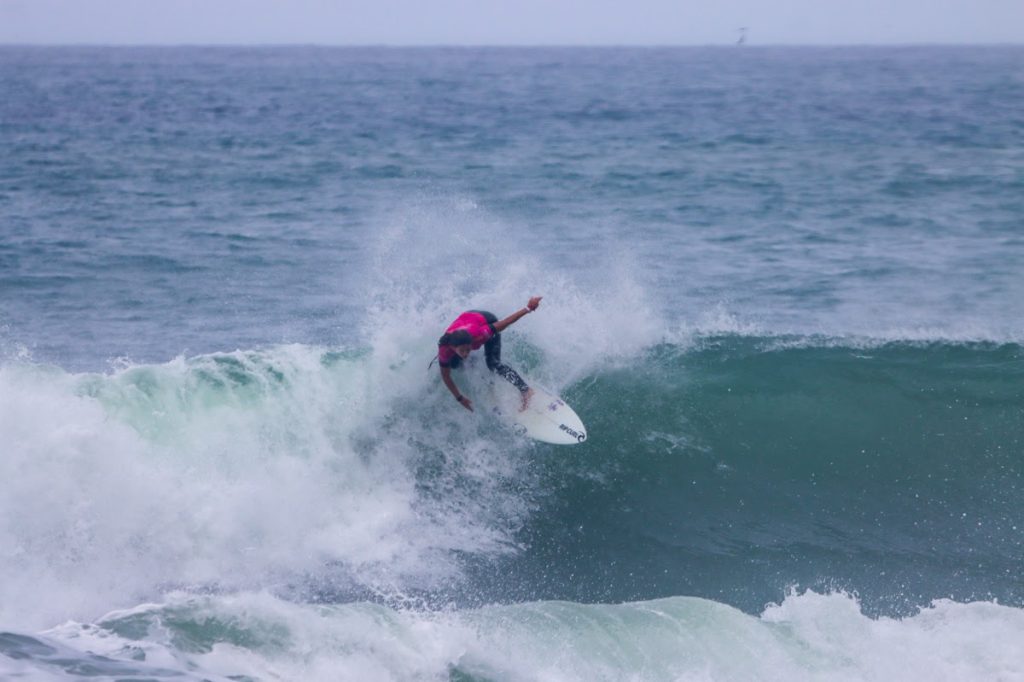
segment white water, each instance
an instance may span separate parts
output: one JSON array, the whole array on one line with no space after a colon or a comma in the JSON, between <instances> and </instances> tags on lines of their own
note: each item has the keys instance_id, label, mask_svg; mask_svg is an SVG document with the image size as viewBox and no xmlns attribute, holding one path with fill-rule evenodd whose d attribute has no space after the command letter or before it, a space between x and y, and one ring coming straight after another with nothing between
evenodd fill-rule
<instances>
[{"instance_id":1,"label":"white water","mask_svg":"<svg viewBox=\"0 0 1024 682\"><path fill-rule=\"evenodd\" d=\"M144 675L148 669L176 670L192 679L224 680L241 675L263 680L448 680L454 672L475 679L519 681L676 680L712 681L757 680L840 682L926 679L940 682L1024 680L1024 611L995 604L938 602L913 617L871 619L862 614L854 597L811 593L788 596L782 604L769 606L758 618L709 600L681 597L618 605L585 605L562 602L546 602L448 612L398 611L367 603L330 606L296 605L263 593L211 598L174 596L166 603L110 614L97 625L67 624L43 634L44 641L54 646L101 654ZM53 672L57 680L61 669L39 656L32 669Z\"/></svg>"},{"instance_id":2,"label":"white water","mask_svg":"<svg viewBox=\"0 0 1024 682\"><path fill-rule=\"evenodd\" d=\"M329 359L320 348L286 347L271 350L175 360L165 365L130 367L109 375L74 375L30 365L0 367L0 478L7 482L0 498L0 569L0 624L21 629L41 627L69 618L89 620L113 608L128 607L177 587L274 588L314 578L324 587L385 591L433 586L457 573L452 551L488 554L510 551L509 538L529 504L500 490L504 481L517 476L518 459L476 435L471 423L461 423L437 409L402 415L403 395L385 392L374 357ZM417 467L436 452L445 454L446 468L417 478ZM425 378L406 390L412 399L425 397Z\"/></svg>"}]
</instances>

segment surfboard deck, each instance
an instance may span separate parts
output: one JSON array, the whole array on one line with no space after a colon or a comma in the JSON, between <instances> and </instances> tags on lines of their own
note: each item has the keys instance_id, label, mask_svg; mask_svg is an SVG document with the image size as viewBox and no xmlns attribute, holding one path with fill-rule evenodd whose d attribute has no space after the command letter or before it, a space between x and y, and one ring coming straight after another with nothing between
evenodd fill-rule
<instances>
[{"instance_id":1,"label":"surfboard deck","mask_svg":"<svg viewBox=\"0 0 1024 682\"><path fill-rule=\"evenodd\" d=\"M521 411L521 399L518 392L510 385L511 391L506 391L496 386L493 392L496 404L493 408L494 413L501 419L509 423L519 432L535 440L547 443L568 445L585 442L588 436L584 425L578 415L563 399L539 386L530 385L534 392L526 409Z\"/></svg>"}]
</instances>

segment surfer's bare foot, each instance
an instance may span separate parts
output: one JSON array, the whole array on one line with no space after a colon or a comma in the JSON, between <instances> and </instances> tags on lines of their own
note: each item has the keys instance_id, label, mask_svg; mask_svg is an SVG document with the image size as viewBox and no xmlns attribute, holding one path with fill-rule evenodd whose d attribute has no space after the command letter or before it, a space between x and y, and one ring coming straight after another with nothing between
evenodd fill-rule
<instances>
[{"instance_id":1,"label":"surfer's bare foot","mask_svg":"<svg viewBox=\"0 0 1024 682\"><path fill-rule=\"evenodd\" d=\"M521 412L526 410L533 395L535 391L530 387L527 391L521 394L522 400L522 404L520 409L520 413Z\"/></svg>"}]
</instances>

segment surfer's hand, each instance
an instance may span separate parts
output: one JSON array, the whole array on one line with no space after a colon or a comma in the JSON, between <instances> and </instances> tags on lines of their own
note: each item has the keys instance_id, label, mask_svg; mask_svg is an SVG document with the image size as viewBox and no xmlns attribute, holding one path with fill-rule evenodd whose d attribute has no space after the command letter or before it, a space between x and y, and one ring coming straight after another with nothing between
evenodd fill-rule
<instances>
[{"instance_id":1,"label":"surfer's hand","mask_svg":"<svg viewBox=\"0 0 1024 682\"><path fill-rule=\"evenodd\" d=\"M530 297L527 307L531 312L537 309L543 297Z\"/></svg>"}]
</instances>

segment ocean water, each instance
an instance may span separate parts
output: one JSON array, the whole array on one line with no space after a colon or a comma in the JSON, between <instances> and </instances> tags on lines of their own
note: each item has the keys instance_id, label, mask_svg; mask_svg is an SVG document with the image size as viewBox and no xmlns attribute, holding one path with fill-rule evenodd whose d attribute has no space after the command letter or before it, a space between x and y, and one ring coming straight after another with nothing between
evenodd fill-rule
<instances>
[{"instance_id":1,"label":"ocean water","mask_svg":"<svg viewBox=\"0 0 1024 682\"><path fill-rule=\"evenodd\" d=\"M1024 680L1024 47L648 49L7 48L0 48L0 678L16 680ZM466 308L510 313L542 294L542 307L505 332L505 360L570 401L589 428L587 443L564 448L527 441L489 415L456 406L429 364L444 326ZM487 379L481 361L455 375L472 398Z\"/></svg>"}]
</instances>

